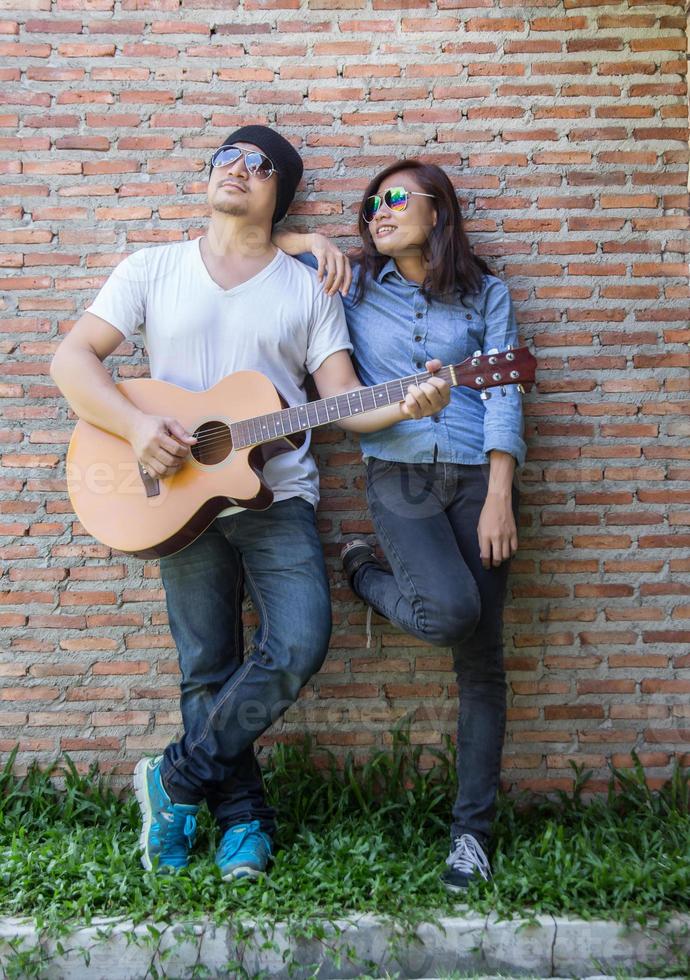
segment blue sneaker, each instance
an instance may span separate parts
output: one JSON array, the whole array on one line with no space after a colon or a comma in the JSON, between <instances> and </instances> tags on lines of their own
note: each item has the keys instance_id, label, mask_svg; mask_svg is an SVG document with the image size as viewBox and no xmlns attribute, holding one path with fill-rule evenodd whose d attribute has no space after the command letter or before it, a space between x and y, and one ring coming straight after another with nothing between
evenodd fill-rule
<instances>
[{"instance_id":1,"label":"blue sneaker","mask_svg":"<svg viewBox=\"0 0 690 980\"><path fill-rule=\"evenodd\" d=\"M165 873L186 867L196 834L198 805L173 804L163 785L160 768L162 756L154 758L145 758L139 761L134 771L134 790L142 813L143 823L140 837L141 863L146 870L152 870L154 859L158 857L158 871Z\"/></svg>"},{"instance_id":2,"label":"blue sneaker","mask_svg":"<svg viewBox=\"0 0 690 980\"><path fill-rule=\"evenodd\" d=\"M223 880L230 880L234 878L255 878L264 873L272 853L272 843L270 837L260 830L260 824L257 819L248 823L234 824L224 833L216 854L216 863L220 870Z\"/></svg>"}]
</instances>

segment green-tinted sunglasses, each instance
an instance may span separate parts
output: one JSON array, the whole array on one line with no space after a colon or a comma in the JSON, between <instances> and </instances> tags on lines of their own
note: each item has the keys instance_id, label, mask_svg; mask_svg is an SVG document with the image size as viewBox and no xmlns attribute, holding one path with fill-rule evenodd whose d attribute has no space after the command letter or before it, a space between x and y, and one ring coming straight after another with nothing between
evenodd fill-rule
<instances>
[{"instance_id":1,"label":"green-tinted sunglasses","mask_svg":"<svg viewBox=\"0 0 690 980\"><path fill-rule=\"evenodd\" d=\"M392 212L401 212L405 210L408 204L409 198L413 195L433 198L434 195L422 192L410 191L401 186L388 189L384 192L383 196L375 195L370 196L365 199L363 207L363 218L367 223L371 222L384 202Z\"/></svg>"}]
</instances>

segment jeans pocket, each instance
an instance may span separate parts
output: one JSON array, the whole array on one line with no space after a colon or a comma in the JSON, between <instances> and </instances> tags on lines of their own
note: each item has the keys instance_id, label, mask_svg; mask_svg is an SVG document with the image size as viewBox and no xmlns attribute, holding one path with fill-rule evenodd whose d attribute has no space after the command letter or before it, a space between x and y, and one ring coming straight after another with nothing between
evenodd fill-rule
<instances>
[{"instance_id":1,"label":"jeans pocket","mask_svg":"<svg viewBox=\"0 0 690 980\"><path fill-rule=\"evenodd\" d=\"M367 478L369 482L373 482L378 479L384 476L391 471L397 466L402 466L403 464L397 461L385 460L374 457L369 457L367 464Z\"/></svg>"}]
</instances>

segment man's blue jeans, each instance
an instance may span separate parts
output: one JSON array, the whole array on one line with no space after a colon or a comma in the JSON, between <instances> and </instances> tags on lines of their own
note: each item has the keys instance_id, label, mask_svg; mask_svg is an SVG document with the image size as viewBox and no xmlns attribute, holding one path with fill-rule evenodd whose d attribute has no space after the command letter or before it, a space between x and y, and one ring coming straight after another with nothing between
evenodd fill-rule
<instances>
[{"instance_id":1,"label":"man's blue jeans","mask_svg":"<svg viewBox=\"0 0 690 980\"><path fill-rule=\"evenodd\" d=\"M170 628L178 650L181 675L181 707L184 729L183 737L165 749L162 771L164 783L175 803L198 803L204 798L223 830L235 823L258 819L267 834L275 831L273 810L265 803L262 780L252 744L297 698L300 690L325 660L331 629L331 607L324 560L312 505L299 496L275 503L265 512L246 511L217 519L194 543L172 556L160 560L161 576L165 590ZM252 645L244 657L241 606L245 584L260 619Z\"/></svg>"},{"instance_id":2,"label":"man's blue jeans","mask_svg":"<svg viewBox=\"0 0 690 980\"><path fill-rule=\"evenodd\" d=\"M487 493L489 465L465 465L449 463L407 464L370 458L367 467L367 497L377 536L393 574L368 563L355 576L355 589L375 610L406 631L431 644L452 648L460 699L457 735L457 765L459 788L452 814L451 838L470 832L482 843L488 843L499 782L506 713L506 690L503 664L502 619L509 562L485 570L481 562L477 526ZM513 485L512 509L517 519L518 491Z\"/></svg>"}]
</instances>

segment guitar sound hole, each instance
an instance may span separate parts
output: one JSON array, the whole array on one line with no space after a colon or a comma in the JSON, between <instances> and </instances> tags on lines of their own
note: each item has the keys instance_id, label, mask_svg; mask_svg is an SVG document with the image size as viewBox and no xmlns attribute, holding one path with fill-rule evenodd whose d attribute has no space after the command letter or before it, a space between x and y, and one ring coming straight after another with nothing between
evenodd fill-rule
<instances>
[{"instance_id":1,"label":"guitar sound hole","mask_svg":"<svg viewBox=\"0 0 690 980\"><path fill-rule=\"evenodd\" d=\"M229 426L222 422L213 420L205 423L197 428L193 434L199 440L191 449L192 456L201 464L210 465L220 463L230 455L233 448L231 434Z\"/></svg>"}]
</instances>

